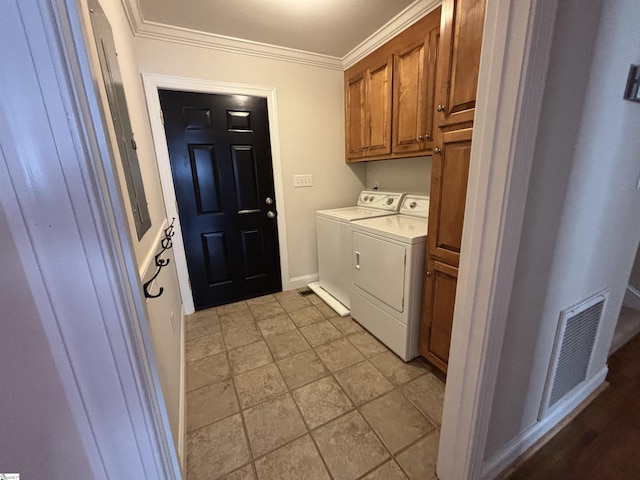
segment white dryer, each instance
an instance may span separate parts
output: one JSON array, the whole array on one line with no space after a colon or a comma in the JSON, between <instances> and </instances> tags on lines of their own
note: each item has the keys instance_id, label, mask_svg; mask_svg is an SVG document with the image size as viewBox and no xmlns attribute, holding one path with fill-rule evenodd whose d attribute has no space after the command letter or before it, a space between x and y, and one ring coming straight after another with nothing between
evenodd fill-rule
<instances>
[{"instance_id":1,"label":"white dryer","mask_svg":"<svg viewBox=\"0 0 640 480\"><path fill-rule=\"evenodd\" d=\"M340 315L345 317L350 311L349 291L351 287L351 234L349 226L351 222L356 220L397 214L403 195L402 193L395 193L375 191L363 191L359 196L356 206L326 210L316 211L319 281L308 286Z\"/></svg>"},{"instance_id":2,"label":"white dryer","mask_svg":"<svg viewBox=\"0 0 640 480\"><path fill-rule=\"evenodd\" d=\"M405 361L409 361L419 355L419 336L422 292L429 205L429 197L408 195L403 200L398 215L355 221L351 223L352 239L352 285L350 293L351 305L351 316Z\"/></svg>"}]
</instances>

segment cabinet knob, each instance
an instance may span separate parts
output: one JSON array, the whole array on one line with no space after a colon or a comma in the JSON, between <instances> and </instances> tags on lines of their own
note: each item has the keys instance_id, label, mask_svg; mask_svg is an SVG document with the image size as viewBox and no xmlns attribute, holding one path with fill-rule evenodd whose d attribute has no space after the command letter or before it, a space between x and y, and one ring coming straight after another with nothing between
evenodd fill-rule
<instances>
[{"instance_id":1,"label":"cabinet knob","mask_svg":"<svg viewBox=\"0 0 640 480\"><path fill-rule=\"evenodd\" d=\"M431 136L432 135L428 134L426 135L425 136L425 137L427 140L431 140Z\"/></svg>"},{"instance_id":2,"label":"cabinet knob","mask_svg":"<svg viewBox=\"0 0 640 480\"><path fill-rule=\"evenodd\" d=\"M365 145L361 146L361 150L363 150L363 151L367 148L364 146Z\"/></svg>"},{"instance_id":3,"label":"cabinet knob","mask_svg":"<svg viewBox=\"0 0 640 480\"><path fill-rule=\"evenodd\" d=\"M426 271L425 274L426 277L428 277L432 276L432 272L428 271Z\"/></svg>"},{"instance_id":4,"label":"cabinet knob","mask_svg":"<svg viewBox=\"0 0 640 480\"><path fill-rule=\"evenodd\" d=\"M424 141L425 137L424 135L420 135L418 138L420 142Z\"/></svg>"},{"instance_id":5,"label":"cabinet knob","mask_svg":"<svg viewBox=\"0 0 640 480\"><path fill-rule=\"evenodd\" d=\"M443 112L445 110L445 106L440 104L437 107L437 111L439 112Z\"/></svg>"},{"instance_id":6,"label":"cabinet knob","mask_svg":"<svg viewBox=\"0 0 640 480\"><path fill-rule=\"evenodd\" d=\"M439 154L441 153L441 149L438 147L434 147L433 152L435 154Z\"/></svg>"}]
</instances>

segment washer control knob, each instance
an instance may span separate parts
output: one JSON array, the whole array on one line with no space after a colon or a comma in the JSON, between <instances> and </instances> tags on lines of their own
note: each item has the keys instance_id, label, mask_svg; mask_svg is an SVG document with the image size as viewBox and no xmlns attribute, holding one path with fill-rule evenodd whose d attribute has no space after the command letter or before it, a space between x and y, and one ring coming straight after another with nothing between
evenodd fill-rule
<instances>
[{"instance_id":1,"label":"washer control knob","mask_svg":"<svg viewBox=\"0 0 640 480\"><path fill-rule=\"evenodd\" d=\"M409 204L409 207L412 209L416 208L417 204L417 202L413 201Z\"/></svg>"},{"instance_id":2,"label":"washer control knob","mask_svg":"<svg viewBox=\"0 0 640 480\"><path fill-rule=\"evenodd\" d=\"M386 200L386 204L389 205L391 205L393 203L394 199L393 198L389 198Z\"/></svg>"}]
</instances>

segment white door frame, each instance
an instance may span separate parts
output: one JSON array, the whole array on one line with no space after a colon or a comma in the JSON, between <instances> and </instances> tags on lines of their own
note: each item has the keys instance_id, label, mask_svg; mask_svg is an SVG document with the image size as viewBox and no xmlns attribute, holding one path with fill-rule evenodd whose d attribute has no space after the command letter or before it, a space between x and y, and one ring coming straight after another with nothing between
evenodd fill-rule
<instances>
[{"instance_id":1,"label":"white door frame","mask_svg":"<svg viewBox=\"0 0 640 480\"><path fill-rule=\"evenodd\" d=\"M266 98L267 102L275 194L278 207L277 223L280 254L280 263L282 286L283 290L290 289L284 194L281 159L276 94L275 87L249 85L144 73L142 75L153 140L155 148L160 179L167 216L175 218L176 233L173 244L176 266L185 314L189 314L195 311L192 293L190 285L181 226L177 208L177 201L172 176L167 143L162 118L158 89L169 89L182 91L215 94L245 95Z\"/></svg>"},{"instance_id":2,"label":"white door frame","mask_svg":"<svg viewBox=\"0 0 640 480\"><path fill-rule=\"evenodd\" d=\"M496 381L520 241L529 181L553 36L558 0L487 0L476 110L458 284L437 469L440 480L491 478L492 472L486 472L484 454Z\"/></svg>"}]
</instances>

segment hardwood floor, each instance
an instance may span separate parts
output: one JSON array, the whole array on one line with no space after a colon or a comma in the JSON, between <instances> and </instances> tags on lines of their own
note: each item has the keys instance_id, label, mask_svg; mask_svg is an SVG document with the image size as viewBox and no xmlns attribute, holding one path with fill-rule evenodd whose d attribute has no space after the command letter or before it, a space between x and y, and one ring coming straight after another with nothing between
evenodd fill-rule
<instances>
[{"instance_id":1,"label":"hardwood floor","mask_svg":"<svg viewBox=\"0 0 640 480\"><path fill-rule=\"evenodd\" d=\"M548 480L562 479L567 480L633 480L640 479L640 335L637 336L610 357L608 380L610 386L552 439L507 478L513 480L541 479Z\"/></svg>"}]
</instances>

